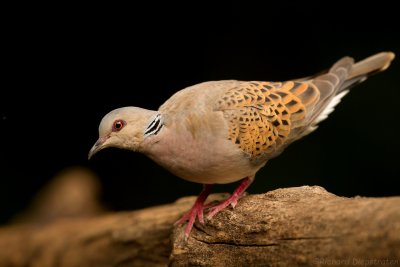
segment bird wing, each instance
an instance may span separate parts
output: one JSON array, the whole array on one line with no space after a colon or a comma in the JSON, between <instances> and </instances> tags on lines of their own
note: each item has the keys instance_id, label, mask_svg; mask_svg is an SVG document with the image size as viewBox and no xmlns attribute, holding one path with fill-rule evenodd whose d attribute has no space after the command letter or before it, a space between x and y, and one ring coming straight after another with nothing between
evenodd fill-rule
<instances>
[{"instance_id":1,"label":"bird wing","mask_svg":"<svg viewBox=\"0 0 400 267\"><path fill-rule=\"evenodd\" d=\"M307 82L289 81L285 82L240 82L237 87L229 89L225 93L216 103L215 110L223 111L224 117L227 121L229 130L228 139L235 143L238 147L252 158L258 158L261 156L272 156L279 152L291 137L291 133L294 128L300 127L307 118L309 109L318 102L320 95L318 88L314 84Z\"/></svg>"}]
</instances>

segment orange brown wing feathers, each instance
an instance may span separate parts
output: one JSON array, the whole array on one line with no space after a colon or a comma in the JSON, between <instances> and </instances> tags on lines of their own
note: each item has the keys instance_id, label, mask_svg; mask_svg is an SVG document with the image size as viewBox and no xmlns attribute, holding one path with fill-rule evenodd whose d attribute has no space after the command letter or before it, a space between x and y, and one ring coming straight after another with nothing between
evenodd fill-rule
<instances>
[{"instance_id":1,"label":"orange brown wing feathers","mask_svg":"<svg viewBox=\"0 0 400 267\"><path fill-rule=\"evenodd\" d=\"M311 84L303 82L294 82L290 81L282 83L262 82L241 82L238 87L233 88L227 91L224 95L217 103L216 110L222 110L229 124L229 139L236 144L247 154L252 158L255 158L269 154L274 155L280 151L290 136L292 129L297 127L302 124L301 122L307 118L307 109L318 101L319 97L319 93L317 88Z\"/></svg>"}]
</instances>

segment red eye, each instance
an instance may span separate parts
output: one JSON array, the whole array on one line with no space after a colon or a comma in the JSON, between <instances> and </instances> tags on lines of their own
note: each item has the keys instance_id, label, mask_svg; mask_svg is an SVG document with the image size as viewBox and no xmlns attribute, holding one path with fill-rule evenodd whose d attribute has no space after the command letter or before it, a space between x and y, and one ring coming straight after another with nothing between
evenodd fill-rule
<instances>
[{"instance_id":1,"label":"red eye","mask_svg":"<svg viewBox=\"0 0 400 267\"><path fill-rule=\"evenodd\" d=\"M126 124L125 121L121 120L117 120L115 121L114 121L112 129L113 132L117 132L121 130Z\"/></svg>"}]
</instances>

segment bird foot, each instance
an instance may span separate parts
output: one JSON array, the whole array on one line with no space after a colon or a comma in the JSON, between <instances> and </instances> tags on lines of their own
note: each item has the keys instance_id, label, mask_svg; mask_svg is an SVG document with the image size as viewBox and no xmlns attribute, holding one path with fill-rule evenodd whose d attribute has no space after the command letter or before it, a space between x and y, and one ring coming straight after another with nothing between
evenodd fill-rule
<instances>
[{"instance_id":1,"label":"bird foot","mask_svg":"<svg viewBox=\"0 0 400 267\"><path fill-rule=\"evenodd\" d=\"M194 223L197 217L201 224L204 224L204 210L212 206L211 204L205 205L204 206L204 202L208 196L210 192L211 186L209 185L204 185L202 192L201 192L191 209L180 219L176 222L175 221L175 225L178 225L188 221L187 225L186 226L184 234L185 234L185 239L187 239L193 227Z\"/></svg>"},{"instance_id":2,"label":"bird foot","mask_svg":"<svg viewBox=\"0 0 400 267\"><path fill-rule=\"evenodd\" d=\"M197 217L201 224L204 224L204 209L211 209L207 216L207 219L211 219L215 215L223 209L230 205L234 208L236 206L237 202L245 193L246 188L250 185L254 177L249 177L242 180L241 184L240 184L229 198L219 204L210 203L206 205L204 203L211 191L211 185L207 184L203 186L203 189L197 198L194 204L191 209L176 222L175 221L175 225L178 225L188 221L184 233L186 241L189 236Z\"/></svg>"},{"instance_id":3,"label":"bird foot","mask_svg":"<svg viewBox=\"0 0 400 267\"><path fill-rule=\"evenodd\" d=\"M247 187L251 184L252 180L251 178L245 178L232 194L231 196L219 204L216 205L210 208L210 211L207 216L207 219L211 219L213 217L218 213L225 208L230 205L231 205L233 209L237 204L238 200L245 195L245 191Z\"/></svg>"},{"instance_id":4,"label":"bird foot","mask_svg":"<svg viewBox=\"0 0 400 267\"><path fill-rule=\"evenodd\" d=\"M227 206L231 205L232 209L233 208L237 205L237 201L245 194L236 195L238 194L232 194L231 196L219 204L215 205L216 206L211 207L209 212L207 215L207 219L209 220L222 210L226 208Z\"/></svg>"}]
</instances>

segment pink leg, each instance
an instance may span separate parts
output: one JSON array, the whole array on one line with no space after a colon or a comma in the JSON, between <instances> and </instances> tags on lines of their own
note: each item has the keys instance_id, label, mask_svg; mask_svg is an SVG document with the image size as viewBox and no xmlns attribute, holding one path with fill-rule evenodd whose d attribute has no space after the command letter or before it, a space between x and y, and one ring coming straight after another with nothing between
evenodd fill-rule
<instances>
[{"instance_id":1,"label":"pink leg","mask_svg":"<svg viewBox=\"0 0 400 267\"><path fill-rule=\"evenodd\" d=\"M238 200L244 193L253 180L254 177L248 177L244 179L243 179L241 183L232 194L231 196L224 201L217 205L212 207L210 212L208 214L207 218L210 219L219 212L223 209L230 205L234 208L236 205Z\"/></svg>"},{"instance_id":2,"label":"pink leg","mask_svg":"<svg viewBox=\"0 0 400 267\"><path fill-rule=\"evenodd\" d=\"M195 221L196 217L197 217L200 222L200 223L204 224L203 210L209 205L205 206L204 203L211 191L211 185L207 184L203 184L203 189L197 198L194 204L188 213L187 213L179 220L174 225L178 225L183 223L188 220L188 223L185 229L185 236L186 240L188 238Z\"/></svg>"}]
</instances>

